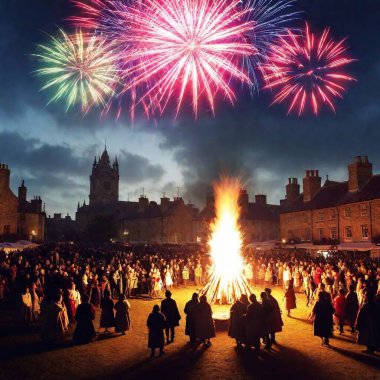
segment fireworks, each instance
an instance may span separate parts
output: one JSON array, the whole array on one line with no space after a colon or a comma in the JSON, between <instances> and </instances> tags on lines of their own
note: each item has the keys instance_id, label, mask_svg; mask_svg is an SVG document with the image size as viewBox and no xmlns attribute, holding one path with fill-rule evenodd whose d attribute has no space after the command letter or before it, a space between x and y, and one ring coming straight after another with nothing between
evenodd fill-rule
<instances>
[{"instance_id":1,"label":"fireworks","mask_svg":"<svg viewBox=\"0 0 380 380\"><path fill-rule=\"evenodd\" d=\"M239 180L235 179L225 178L214 186L215 198L215 218L211 225L211 237L209 242L210 250L213 261L212 273L206 285L200 292L206 295L210 303L214 303L218 300L221 301L224 299L229 303L231 303L239 298L243 294L249 295L253 292L243 274L243 263L241 255L241 251L243 239L239 224L240 209L238 203L239 194L241 187Z\"/></svg>"},{"instance_id":2,"label":"fireworks","mask_svg":"<svg viewBox=\"0 0 380 380\"><path fill-rule=\"evenodd\" d=\"M49 78L46 84L41 88L44 90L52 88L55 89L55 93L49 102L57 101L63 98L66 99L67 110L79 102L83 111L87 111L92 105L105 105L106 99L114 94L114 88L118 81L117 69L115 65L115 57L112 45L100 37L95 35L89 36L80 31L73 35L69 35L60 29L61 36L56 38L51 36L49 45L39 45L40 52L36 55L42 63L43 67L37 71L38 74Z\"/></svg>"},{"instance_id":3,"label":"fireworks","mask_svg":"<svg viewBox=\"0 0 380 380\"><path fill-rule=\"evenodd\" d=\"M354 60L345 55L347 48L344 44L345 40L335 43L329 35L329 29L325 29L319 39L310 31L307 23L304 35L299 35L289 31L286 36L280 37L279 43L274 46L270 53L270 62L265 69L266 73L267 87L278 91L275 95L273 103L280 103L290 99L290 105L288 109L288 114L298 107L298 116L305 111L307 105L311 106L313 112L316 116L322 104L327 104L335 113L334 98L342 98L346 82L356 80L344 72L344 67Z\"/></svg>"},{"instance_id":4,"label":"fireworks","mask_svg":"<svg viewBox=\"0 0 380 380\"><path fill-rule=\"evenodd\" d=\"M240 7L247 10L245 16L245 20L252 20L254 23L254 27L250 29L243 35L246 42L252 44L257 50L257 54L246 56L242 59L243 70L249 72L252 81L252 85L251 89L258 91L260 87L260 80L262 76L262 66L268 63L268 50L273 43L278 37L286 34L291 23L295 19L299 17L300 13L294 10L294 0L242 0Z\"/></svg>"},{"instance_id":5,"label":"fireworks","mask_svg":"<svg viewBox=\"0 0 380 380\"><path fill-rule=\"evenodd\" d=\"M171 99L176 99L178 113L187 90L191 93L193 112L197 115L199 99L204 95L213 113L215 109L215 97L219 93L233 103L236 97L231 87L231 79L236 79L250 84L250 79L237 65L238 58L255 53L255 48L241 39L241 35L253 27L253 21L239 21L247 11L237 9L237 1L215 0L147 0L141 5L129 8L124 14L129 26L124 41L130 44L130 49L124 52L123 59L126 69L124 73L126 91L138 85L143 85L147 89L141 98L151 97L153 105L163 111Z\"/></svg>"}]
</instances>

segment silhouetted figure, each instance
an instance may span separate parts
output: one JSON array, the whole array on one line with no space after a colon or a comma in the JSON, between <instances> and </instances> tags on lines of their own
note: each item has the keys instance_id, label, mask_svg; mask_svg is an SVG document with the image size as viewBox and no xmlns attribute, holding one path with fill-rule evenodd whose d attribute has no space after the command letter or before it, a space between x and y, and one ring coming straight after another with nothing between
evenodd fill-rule
<instances>
[{"instance_id":1,"label":"silhouetted figure","mask_svg":"<svg viewBox=\"0 0 380 380\"><path fill-rule=\"evenodd\" d=\"M108 330L108 328L115 327L114 307L114 303L110 296L110 293L107 291L104 292L104 297L101 301L100 306L101 310L100 325L101 328L105 328L106 333Z\"/></svg>"},{"instance_id":2,"label":"silhouetted figure","mask_svg":"<svg viewBox=\"0 0 380 380\"><path fill-rule=\"evenodd\" d=\"M346 296L346 318L351 328L351 334L355 333L355 324L359 309L359 303L357 294L355 291L356 288L354 284L351 284L349 288L349 292Z\"/></svg>"},{"instance_id":3,"label":"silhouetted figure","mask_svg":"<svg viewBox=\"0 0 380 380\"><path fill-rule=\"evenodd\" d=\"M199 302L198 299L198 295L197 293L193 293L192 298L191 300L187 302L185 306L184 311L186 315L186 321L185 334L189 336L190 338L190 343L194 344L196 339L196 324L195 326L196 312L197 306Z\"/></svg>"},{"instance_id":4,"label":"silhouetted figure","mask_svg":"<svg viewBox=\"0 0 380 380\"><path fill-rule=\"evenodd\" d=\"M270 288L266 288L265 291L267 293L268 297L273 309L273 328L269 333L271 343L273 344L276 342L275 338L275 334L282 331L283 322L281 314L282 314L280 307L276 299L272 296Z\"/></svg>"},{"instance_id":5,"label":"silhouetted figure","mask_svg":"<svg viewBox=\"0 0 380 380\"><path fill-rule=\"evenodd\" d=\"M118 333L122 333L122 335L125 335L125 332L130 329L130 325L131 323L129 311L130 309L130 304L125 298L124 294L120 294L119 299L115 306L116 311L115 318L115 332Z\"/></svg>"},{"instance_id":6,"label":"silhouetted figure","mask_svg":"<svg viewBox=\"0 0 380 380\"><path fill-rule=\"evenodd\" d=\"M207 301L206 295L202 295L199 302L196 307L195 329L196 337L197 339L201 340L204 346L211 346L211 338L215 337L215 329L214 322L212 316L212 310L210 305Z\"/></svg>"},{"instance_id":7,"label":"silhouetted figure","mask_svg":"<svg viewBox=\"0 0 380 380\"><path fill-rule=\"evenodd\" d=\"M331 303L325 296L322 291L318 295L318 299L314 306L312 311L312 315L314 318L314 335L319 336L322 340L322 345L329 345L329 340L332 336L333 322L333 317L334 309Z\"/></svg>"},{"instance_id":8,"label":"silhouetted figure","mask_svg":"<svg viewBox=\"0 0 380 380\"><path fill-rule=\"evenodd\" d=\"M165 330L166 340L167 344L173 342L175 337L175 327L179 325L179 321L181 318L176 302L176 301L171 298L172 293L168 289L165 293L166 299L162 300L161 305L161 312L165 315L166 321L166 325Z\"/></svg>"},{"instance_id":9,"label":"silhouetted figure","mask_svg":"<svg viewBox=\"0 0 380 380\"><path fill-rule=\"evenodd\" d=\"M364 304L360 309L357 318L356 324L356 328L358 331L358 344L368 346L364 353L373 354L376 349L377 351L380 347L380 313L378 305L374 302L374 295L371 293L365 293L364 298Z\"/></svg>"},{"instance_id":10,"label":"silhouetted figure","mask_svg":"<svg viewBox=\"0 0 380 380\"><path fill-rule=\"evenodd\" d=\"M248 350L253 346L257 352L260 350L260 338L263 332L262 315L262 304L258 303L255 295L251 294L249 298L251 302L247 309L247 313L243 320L244 326L245 335L244 342Z\"/></svg>"},{"instance_id":11,"label":"silhouetted figure","mask_svg":"<svg viewBox=\"0 0 380 380\"><path fill-rule=\"evenodd\" d=\"M272 305L268 298L268 297L266 292L261 292L260 296L262 303L262 329L263 327L262 335L265 345L264 349L270 349L272 344L270 337L270 331L271 333L274 329L274 313Z\"/></svg>"},{"instance_id":12,"label":"silhouetted figure","mask_svg":"<svg viewBox=\"0 0 380 380\"><path fill-rule=\"evenodd\" d=\"M75 319L77 323L74 333L73 338L76 343L88 343L94 340L96 333L93 325L93 321L95 318L95 311L93 306L89 302L89 298L85 293L82 298L82 303L78 307L76 312Z\"/></svg>"},{"instance_id":13,"label":"silhouetted figure","mask_svg":"<svg viewBox=\"0 0 380 380\"><path fill-rule=\"evenodd\" d=\"M154 357L155 353L155 349L158 348L160 352L160 356L164 353L163 349L164 345L164 330L166 326L166 322L165 317L160 311L160 307L156 304L153 308L152 312L149 316L147 320L147 326L149 330L148 346L151 350L151 357Z\"/></svg>"},{"instance_id":14,"label":"silhouetted figure","mask_svg":"<svg viewBox=\"0 0 380 380\"><path fill-rule=\"evenodd\" d=\"M238 347L242 345L244 333L241 320L244 314L246 314L249 303L247 296L244 294L242 294L240 300L237 300L232 306L230 310L230 321L228 333L229 336L235 339Z\"/></svg>"}]
</instances>

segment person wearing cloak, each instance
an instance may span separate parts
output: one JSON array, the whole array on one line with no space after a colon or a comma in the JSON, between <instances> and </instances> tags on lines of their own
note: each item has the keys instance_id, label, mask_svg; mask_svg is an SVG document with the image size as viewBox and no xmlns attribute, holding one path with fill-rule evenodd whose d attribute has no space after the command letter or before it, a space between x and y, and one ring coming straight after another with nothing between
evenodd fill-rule
<instances>
[{"instance_id":1,"label":"person wearing cloak","mask_svg":"<svg viewBox=\"0 0 380 380\"><path fill-rule=\"evenodd\" d=\"M148 317L147 322L147 326L149 330L148 342L148 346L151 350L151 357L155 357L155 349L158 348L160 353L160 356L164 354L164 349L163 351L164 343L164 330L166 326L166 322L164 314L161 313L159 305L154 305L152 312Z\"/></svg>"},{"instance_id":2,"label":"person wearing cloak","mask_svg":"<svg viewBox=\"0 0 380 380\"><path fill-rule=\"evenodd\" d=\"M171 298L172 294L168 289L165 293L166 298L161 302L161 312L165 315L166 321L166 325L165 330L166 340L167 344L172 343L175 337L175 327L179 326L179 322L181 318L176 302L176 301Z\"/></svg>"}]
</instances>

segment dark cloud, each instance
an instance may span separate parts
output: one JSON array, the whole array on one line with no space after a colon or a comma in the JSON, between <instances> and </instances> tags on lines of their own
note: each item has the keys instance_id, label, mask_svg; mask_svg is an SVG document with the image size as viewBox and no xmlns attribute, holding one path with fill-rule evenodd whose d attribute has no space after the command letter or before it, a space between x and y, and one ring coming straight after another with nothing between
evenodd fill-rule
<instances>
[{"instance_id":1,"label":"dark cloud","mask_svg":"<svg viewBox=\"0 0 380 380\"><path fill-rule=\"evenodd\" d=\"M161 165L157 164L152 164L147 158L122 150L120 155L118 157L121 173L120 173L122 180L126 181L129 184L135 184L143 181L152 182L158 181L164 175L165 171Z\"/></svg>"}]
</instances>

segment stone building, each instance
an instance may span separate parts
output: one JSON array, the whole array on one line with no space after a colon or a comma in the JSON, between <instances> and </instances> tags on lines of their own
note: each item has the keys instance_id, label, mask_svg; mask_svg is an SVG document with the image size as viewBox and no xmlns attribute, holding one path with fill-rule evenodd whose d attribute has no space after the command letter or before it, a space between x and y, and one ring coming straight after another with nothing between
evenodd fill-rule
<instances>
[{"instance_id":1,"label":"stone building","mask_svg":"<svg viewBox=\"0 0 380 380\"><path fill-rule=\"evenodd\" d=\"M36 241L40 241L44 240L45 234L45 214L42 208L42 202L41 197L35 196L31 201L27 201L27 189L23 180L18 190L18 196L15 195L10 188L10 171L7 164L0 164L0 239L4 240L9 239L26 239Z\"/></svg>"},{"instance_id":2,"label":"stone building","mask_svg":"<svg viewBox=\"0 0 380 380\"><path fill-rule=\"evenodd\" d=\"M256 242L260 242L272 240L278 240L280 232L279 222L280 206L268 204L266 195L261 194L255 195L255 202L249 202L249 196L246 190L242 189L239 196L239 204L241 208L241 213L240 222L242 229L245 244ZM214 197L210 194L207 198L205 207L200 213L198 218L194 222L196 226L194 228L200 241L206 242L209 235L209 230L210 222L215 218L214 203Z\"/></svg>"},{"instance_id":3,"label":"stone building","mask_svg":"<svg viewBox=\"0 0 380 380\"><path fill-rule=\"evenodd\" d=\"M105 238L109 233L109 238L127 242L148 242L165 243L187 243L195 241L196 237L192 230L193 226L192 220L198 211L191 205L186 205L182 198L178 197L171 200L166 197L161 198L160 204L149 200L145 195L140 196L137 202L119 201L119 166L116 158L112 165L106 148L100 158L95 158L90 177L90 185L89 204L78 205L76 215L76 221L79 234L86 237L101 235Z\"/></svg>"},{"instance_id":4,"label":"stone building","mask_svg":"<svg viewBox=\"0 0 380 380\"><path fill-rule=\"evenodd\" d=\"M286 188L286 199L281 201L280 227L281 231L281 238L293 243L306 242L317 244L345 244L353 249L356 247L364 249L371 246L371 242L380 242L380 175L372 175L372 165L369 161L367 156L358 156L348 166L348 180L343 182L337 182L327 179L322 186L318 170L307 170L303 182L303 193L300 193L300 186L296 178L290 178Z\"/></svg>"},{"instance_id":5,"label":"stone building","mask_svg":"<svg viewBox=\"0 0 380 380\"><path fill-rule=\"evenodd\" d=\"M46 219L46 237L45 235L47 241L72 241L77 239L76 224L75 220L73 220L68 213L64 218L61 213L54 213L53 218L49 215Z\"/></svg>"}]
</instances>

